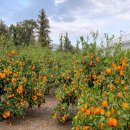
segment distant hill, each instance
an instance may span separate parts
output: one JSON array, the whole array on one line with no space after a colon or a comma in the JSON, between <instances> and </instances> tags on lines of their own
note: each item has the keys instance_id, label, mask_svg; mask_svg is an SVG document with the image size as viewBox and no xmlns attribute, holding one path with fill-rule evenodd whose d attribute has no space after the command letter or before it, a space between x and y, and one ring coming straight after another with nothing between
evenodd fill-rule
<instances>
[{"instance_id":1,"label":"distant hill","mask_svg":"<svg viewBox=\"0 0 130 130\"><path fill-rule=\"evenodd\" d=\"M54 43L53 43L49 45L51 46L49 47L51 47L53 51L56 51L59 47L59 45Z\"/></svg>"}]
</instances>

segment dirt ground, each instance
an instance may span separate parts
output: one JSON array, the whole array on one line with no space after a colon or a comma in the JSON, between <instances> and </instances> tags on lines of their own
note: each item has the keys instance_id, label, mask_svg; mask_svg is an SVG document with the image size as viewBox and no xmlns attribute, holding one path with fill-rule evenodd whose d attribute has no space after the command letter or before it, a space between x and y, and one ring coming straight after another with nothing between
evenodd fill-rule
<instances>
[{"instance_id":1,"label":"dirt ground","mask_svg":"<svg viewBox=\"0 0 130 130\"><path fill-rule=\"evenodd\" d=\"M40 110L39 110L35 108L34 109L30 111L28 109L26 116L23 118L17 118L13 120L11 120L0 122L0 130L71 130L71 121L67 121L67 122L63 124L64 123L60 123L57 121L52 119L51 117L51 113L53 108L58 102L59 101L55 99L55 98L51 96L47 96L46 99L46 103L42 106ZM10 122L12 121L12 126L10 126Z\"/></svg>"}]
</instances>

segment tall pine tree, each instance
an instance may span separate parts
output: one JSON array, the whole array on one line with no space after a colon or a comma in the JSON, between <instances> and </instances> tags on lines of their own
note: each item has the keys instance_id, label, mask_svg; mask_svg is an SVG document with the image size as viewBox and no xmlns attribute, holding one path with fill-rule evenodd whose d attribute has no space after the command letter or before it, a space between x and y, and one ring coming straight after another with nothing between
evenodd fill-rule
<instances>
[{"instance_id":1,"label":"tall pine tree","mask_svg":"<svg viewBox=\"0 0 130 130\"><path fill-rule=\"evenodd\" d=\"M38 30L38 40L42 47L49 47L50 43L50 41L51 41L49 36L50 30L49 21L47 17L44 9L41 9L40 11L40 15L38 15L38 19L39 17L38 22L38 27L39 25Z\"/></svg>"},{"instance_id":2,"label":"tall pine tree","mask_svg":"<svg viewBox=\"0 0 130 130\"><path fill-rule=\"evenodd\" d=\"M61 52L63 49L63 37L64 36L60 35L60 39L59 40L60 44L59 49Z\"/></svg>"}]
</instances>

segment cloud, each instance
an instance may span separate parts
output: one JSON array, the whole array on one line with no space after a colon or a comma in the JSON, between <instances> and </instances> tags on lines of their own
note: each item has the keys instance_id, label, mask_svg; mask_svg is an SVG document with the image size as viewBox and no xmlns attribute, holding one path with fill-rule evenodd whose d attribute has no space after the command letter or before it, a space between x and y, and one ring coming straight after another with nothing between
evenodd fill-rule
<instances>
[{"instance_id":1,"label":"cloud","mask_svg":"<svg viewBox=\"0 0 130 130\"><path fill-rule=\"evenodd\" d=\"M104 0L106 1L100 0L92 0L92 2L95 7L96 10L97 8L98 13L99 11L101 15L102 13L102 16L106 15L110 15L114 17L119 18L123 20L130 20L128 17L127 19L127 17L130 12L130 7L129 9L130 5L130 0L122 0L124 1L120 0L110 0L112 1L108 0Z\"/></svg>"},{"instance_id":2,"label":"cloud","mask_svg":"<svg viewBox=\"0 0 130 130\"><path fill-rule=\"evenodd\" d=\"M130 11L128 12L127 12L117 15L117 18L124 20L130 21Z\"/></svg>"},{"instance_id":3,"label":"cloud","mask_svg":"<svg viewBox=\"0 0 130 130\"><path fill-rule=\"evenodd\" d=\"M62 21L57 22L50 18L49 21L50 19L51 31L51 37L54 43L59 43L59 35L62 34L64 35L66 32L69 34L70 41L71 40L73 45L75 45L76 42L79 37L83 35L83 36L87 37L86 36L90 34L91 31L95 31L100 30L100 31L104 29L106 25L104 22L104 21L101 20L97 22L96 20L85 19L82 17L83 18L77 17L75 20L70 22Z\"/></svg>"},{"instance_id":4,"label":"cloud","mask_svg":"<svg viewBox=\"0 0 130 130\"><path fill-rule=\"evenodd\" d=\"M65 0L54 0L56 6L58 6L60 4L65 2Z\"/></svg>"},{"instance_id":5,"label":"cloud","mask_svg":"<svg viewBox=\"0 0 130 130\"><path fill-rule=\"evenodd\" d=\"M105 1L101 0L66 0L64 3L64 4L59 5L57 8L57 13L56 11L57 16L64 15L69 15L67 16L71 15L73 17L71 14L72 10L73 12L74 10L75 14L80 13L82 16L84 12L87 17L88 14L88 17L96 17L96 18L100 17L104 18L103 17L113 16L111 17L119 18L118 16L122 16L123 14L128 14L130 10L130 0L110 0L112 1L108 0L103 0ZM127 20L127 15L126 15L125 19ZM121 20L121 18L124 19L124 17L120 17Z\"/></svg>"},{"instance_id":6,"label":"cloud","mask_svg":"<svg viewBox=\"0 0 130 130\"><path fill-rule=\"evenodd\" d=\"M57 11L55 12L55 16L51 17L50 23L51 25L52 32L63 33L65 32L69 32L70 35L80 35L89 33L92 30L98 30L103 33L106 32L111 33L109 34L114 34L116 35L120 33L120 30L124 30L127 32L128 32L128 28L130 25L129 23L130 19L130 0L123 0L125 1L119 0L104 0L106 1L100 0L66 0L65 2L57 7Z\"/></svg>"},{"instance_id":7,"label":"cloud","mask_svg":"<svg viewBox=\"0 0 130 130\"><path fill-rule=\"evenodd\" d=\"M76 39L76 37L80 35L89 33L92 30L98 30L102 32L118 33L121 29L124 29L124 31L129 32L130 24L130 0L77 0L49 0L45 1L41 0L12 0L14 1L6 0L1 0L0 16L8 25L12 23L14 24L15 23L21 21L25 19L32 19L32 18L36 20L38 18L39 10L42 8L44 8L48 17L49 17L51 29L51 33L52 39L58 39L58 37L59 33L63 33L68 32L72 37Z\"/></svg>"},{"instance_id":8,"label":"cloud","mask_svg":"<svg viewBox=\"0 0 130 130\"><path fill-rule=\"evenodd\" d=\"M74 34L84 34L90 32L90 30L97 30L103 28L105 24L104 21L101 20L99 21L94 20L86 19L86 17L80 16L82 17L78 16L75 16L75 20L70 22L71 21L67 22L62 20L58 22L53 20L53 19L50 18L49 21L50 19L51 30L54 32L63 33L68 32Z\"/></svg>"}]
</instances>

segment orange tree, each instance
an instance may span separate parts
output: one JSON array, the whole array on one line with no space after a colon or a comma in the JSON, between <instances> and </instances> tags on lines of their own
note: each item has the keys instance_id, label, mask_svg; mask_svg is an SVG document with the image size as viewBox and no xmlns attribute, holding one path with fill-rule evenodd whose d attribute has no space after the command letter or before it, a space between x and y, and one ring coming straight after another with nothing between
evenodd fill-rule
<instances>
[{"instance_id":1,"label":"orange tree","mask_svg":"<svg viewBox=\"0 0 130 130\"><path fill-rule=\"evenodd\" d=\"M44 95L45 89L46 89L44 85L46 81L44 71L42 71L42 66L38 65L40 64L36 62L34 62L28 57L17 57L18 54L19 53L14 50L13 51L9 53L1 59L0 64L0 109L0 116L1 120L4 119L6 119L10 117L23 116L25 113L26 107L32 107L35 105L36 105L40 106L44 101Z\"/></svg>"},{"instance_id":2,"label":"orange tree","mask_svg":"<svg viewBox=\"0 0 130 130\"><path fill-rule=\"evenodd\" d=\"M89 85L88 83L88 88L84 91L82 91L81 96L78 101L78 111L76 115L73 120L73 129L79 130L96 129L129 129L130 113L130 101L129 84L128 71L130 62L126 52L122 52L119 54L118 52L118 56L117 58L117 54L113 55L109 55L103 62L102 60L102 70L99 69L99 66L95 72L99 71L100 73L99 75L93 76L97 78L96 79L93 83L93 87L89 89Z\"/></svg>"},{"instance_id":3,"label":"orange tree","mask_svg":"<svg viewBox=\"0 0 130 130\"><path fill-rule=\"evenodd\" d=\"M78 110L77 114L73 121L73 129L79 130L80 129L87 130L88 128L93 129L112 129L114 126L116 130L120 128L124 129L128 128L130 118L129 111L129 103L130 99L129 92L129 67L130 63L129 58L129 52L122 51L118 44L112 51L105 53L102 48L95 48L95 46L90 46L88 52L83 53L72 65L74 69L64 71L61 75L61 79L60 83L62 84L60 92L57 96L60 102L54 109L52 116L53 118L63 122L66 120L69 115L68 108L70 104L74 104ZM121 119L118 121L120 115L122 115ZM119 113L114 114L116 110Z\"/></svg>"},{"instance_id":4,"label":"orange tree","mask_svg":"<svg viewBox=\"0 0 130 130\"><path fill-rule=\"evenodd\" d=\"M50 52L47 51L45 54L45 55L42 59L40 64L42 64L43 68L46 72L46 76L47 80L46 85L47 90L46 88L46 94L49 94L51 91L51 94L56 94L57 91L60 87L62 83L61 82L62 79L60 75L61 75L62 72L66 70L66 68L71 68L71 64L68 63L73 61L71 60L73 60L75 56L74 57L71 53L67 52L69 53L65 52L66 53L60 52L52 52L48 51Z\"/></svg>"},{"instance_id":5,"label":"orange tree","mask_svg":"<svg viewBox=\"0 0 130 130\"><path fill-rule=\"evenodd\" d=\"M97 81L97 75L100 75L100 70L105 68L103 68L101 67L102 63L101 61L105 59L105 57L100 57L99 59L99 55L101 55L101 54L100 50L97 50L97 52L89 50L92 53L85 54L81 54L80 57L76 57L72 65L74 67L69 70L70 69L68 69L61 73L60 82L59 80L61 87L60 91L57 95L57 99L58 98L60 102L54 109L52 113L52 116L60 121L61 121L63 116L67 117L65 118L66 120L69 115L69 113L68 109L70 105L70 104L75 105L77 104L77 101L80 96L82 91L83 91L88 87L93 87L94 85L94 81ZM65 104L65 108L67 109L62 109L62 108ZM92 48L94 48L92 45L91 48L93 50Z\"/></svg>"}]
</instances>

